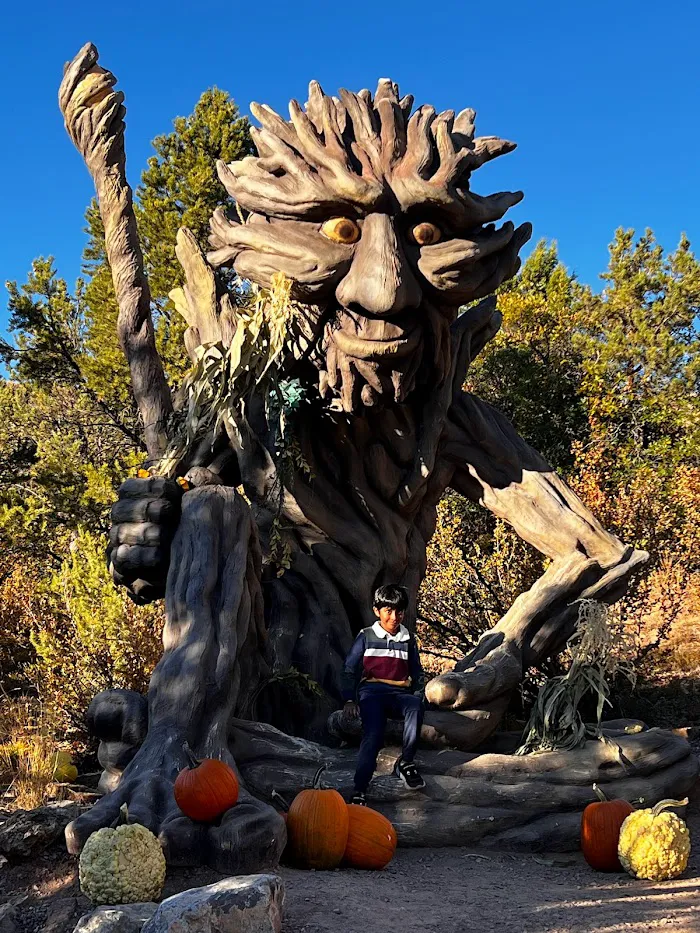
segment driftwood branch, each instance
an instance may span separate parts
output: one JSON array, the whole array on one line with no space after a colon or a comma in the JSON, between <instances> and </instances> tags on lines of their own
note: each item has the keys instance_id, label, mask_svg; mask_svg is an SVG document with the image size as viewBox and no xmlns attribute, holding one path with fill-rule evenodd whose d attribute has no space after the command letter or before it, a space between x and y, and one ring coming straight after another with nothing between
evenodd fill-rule
<instances>
[{"instance_id":1,"label":"driftwood branch","mask_svg":"<svg viewBox=\"0 0 700 933\"><path fill-rule=\"evenodd\" d=\"M148 456L155 459L164 451L167 443L166 426L172 410L172 401L156 346L150 308L150 291L145 273L134 213L132 191L126 179L126 160L124 146L124 94L113 90L116 79L113 74L99 66L97 48L88 42L66 67L59 92L59 104L68 133L84 159L94 181L105 231L106 248L119 309L118 336L130 368L133 391L143 423Z\"/></svg>"}]
</instances>

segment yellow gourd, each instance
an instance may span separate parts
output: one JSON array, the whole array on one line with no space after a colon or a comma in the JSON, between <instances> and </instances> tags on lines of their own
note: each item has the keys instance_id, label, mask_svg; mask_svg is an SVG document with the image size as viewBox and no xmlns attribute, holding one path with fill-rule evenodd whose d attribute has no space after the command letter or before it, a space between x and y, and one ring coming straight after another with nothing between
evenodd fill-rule
<instances>
[{"instance_id":1,"label":"yellow gourd","mask_svg":"<svg viewBox=\"0 0 700 933\"><path fill-rule=\"evenodd\" d=\"M683 801L667 799L658 802L655 807L635 811L627 817L621 827L618 848L618 854L622 865L633 877L658 881L677 877L684 871L687 865L691 846L689 833L686 823L675 813L667 812L668 808L685 806L689 803L686 797Z\"/></svg>"},{"instance_id":2,"label":"yellow gourd","mask_svg":"<svg viewBox=\"0 0 700 933\"><path fill-rule=\"evenodd\" d=\"M81 891L96 904L123 904L153 901L160 898L166 872L166 863L162 849L155 835L145 827L137 823L127 824L127 808L124 804L120 810L120 815L111 828L103 828L90 835L81 853L79 861L79 879Z\"/></svg>"}]
</instances>

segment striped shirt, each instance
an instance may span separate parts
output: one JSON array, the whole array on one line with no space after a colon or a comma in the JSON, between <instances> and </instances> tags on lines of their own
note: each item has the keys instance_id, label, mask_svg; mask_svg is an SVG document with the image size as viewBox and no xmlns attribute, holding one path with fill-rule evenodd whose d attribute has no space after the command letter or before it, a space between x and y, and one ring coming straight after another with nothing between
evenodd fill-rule
<instances>
[{"instance_id":1,"label":"striped shirt","mask_svg":"<svg viewBox=\"0 0 700 933\"><path fill-rule=\"evenodd\" d=\"M423 674L415 640L402 624L396 634L392 635L381 627L379 621L360 631L345 662L343 674L343 699L348 700L356 699L357 689L360 683L383 683L401 688L419 690L423 687Z\"/></svg>"}]
</instances>

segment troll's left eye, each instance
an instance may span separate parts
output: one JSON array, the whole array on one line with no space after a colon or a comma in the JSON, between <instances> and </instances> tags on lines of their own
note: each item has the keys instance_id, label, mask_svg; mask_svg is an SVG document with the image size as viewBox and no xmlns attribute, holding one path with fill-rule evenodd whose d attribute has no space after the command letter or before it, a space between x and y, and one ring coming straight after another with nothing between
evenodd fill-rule
<instances>
[{"instance_id":1,"label":"troll's left eye","mask_svg":"<svg viewBox=\"0 0 700 933\"><path fill-rule=\"evenodd\" d=\"M335 242L349 245L358 241L361 233L359 226L352 219L341 217L336 217L329 220L324 223L321 228L321 233L329 239Z\"/></svg>"},{"instance_id":2,"label":"troll's left eye","mask_svg":"<svg viewBox=\"0 0 700 933\"><path fill-rule=\"evenodd\" d=\"M423 222L413 227L411 231L411 237L418 246L425 246L434 244L440 241L442 234L439 228L435 225L429 222Z\"/></svg>"}]
</instances>

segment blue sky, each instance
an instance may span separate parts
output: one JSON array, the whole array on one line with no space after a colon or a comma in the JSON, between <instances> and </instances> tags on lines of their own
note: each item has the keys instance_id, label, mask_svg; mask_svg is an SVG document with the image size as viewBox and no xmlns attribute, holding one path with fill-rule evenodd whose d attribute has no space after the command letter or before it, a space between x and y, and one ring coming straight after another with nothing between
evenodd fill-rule
<instances>
[{"instance_id":1,"label":"blue sky","mask_svg":"<svg viewBox=\"0 0 700 933\"><path fill-rule=\"evenodd\" d=\"M173 117L190 113L202 90L214 84L231 92L245 113L252 99L285 111L290 96L305 101L308 80L318 78L325 89L375 87L378 77L390 77L417 100L443 108L475 107L480 135L499 135L519 142L518 151L480 170L473 185L482 194L507 188L525 190L525 201L511 212L513 221L532 220L535 238L557 239L563 261L584 281L595 284L607 261L607 247L616 226L651 227L668 250L685 230L697 248L700 237L700 77L697 42L700 31L700 7L695 1L658 3L645 0L465 3L439 0L429 3L326 2L213 4L122 1L117 4L34 1L14 4L4 13L0 61L0 112L3 117L0 281L25 278L34 256L54 254L60 273L72 282L79 273L84 210L92 194L91 179L64 131L55 98L64 63L89 39L98 46L101 63L113 71L126 94L128 169L134 187L149 155L151 137L169 130ZM6 296L2 295L0 328L7 319Z\"/></svg>"}]
</instances>

